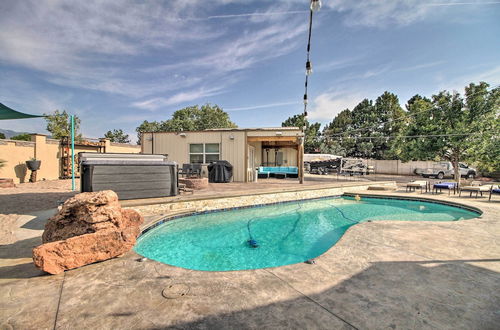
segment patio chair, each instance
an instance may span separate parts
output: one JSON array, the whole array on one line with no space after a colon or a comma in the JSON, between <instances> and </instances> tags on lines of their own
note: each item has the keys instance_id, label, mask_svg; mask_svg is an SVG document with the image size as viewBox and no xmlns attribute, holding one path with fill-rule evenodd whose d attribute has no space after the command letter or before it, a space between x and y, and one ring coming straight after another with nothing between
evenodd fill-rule
<instances>
[{"instance_id":1,"label":"patio chair","mask_svg":"<svg viewBox=\"0 0 500 330\"><path fill-rule=\"evenodd\" d=\"M439 190L440 194L444 188L448 190L448 194L451 195L451 191L453 190L454 194L456 193L457 185L457 183L455 182L438 182L433 185L433 193L437 194L438 190Z\"/></svg>"},{"instance_id":2,"label":"patio chair","mask_svg":"<svg viewBox=\"0 0 500 330\"><path fill-rule=\"evenodd\" d=\"M184 177L189 176L191 174L192 168L191 164L184 164L183 163L182 168L178 173L180 175L184 175Z\"/></svg>"},{"instance_id":3,"label":"patio chair","mask_svg":"<svg viewBox=\"0 0 500 330\"><path fill-rule=\"evenodd\" d=\"M410 191L416 191L417 188L419 188L422 194L424 187L426 192L428 191L428 182L426 181L420 180L422 181L414 181L407 183L406 188L406 192Z\"/></svg>"},{"instance_id":4,"label":"patio chair","mask_svg":"<svg viewBox=\"0 0 500 330\"><path fill-rule=\"evenodd\" d=\"M493 194L500 194L500 185L492 185L491 187L488 201L491 201L491 198Z\"/></svg>"},{"instance_id":5,"label":"patio chair","mask_svg":"<svg viewBox=\"0 0 500 330\"><path fill-rule=\"evenodd\" d=\"M461 197L462 190L463 191L470 192L470 197L472 197L472 193L475 192L476 194L476 199L480 193L481 197L483 196L483 192L488 192L492 189L492 185L481 185L481 181L471 181L473 182L469 185L465 186L459 188L459 196Z\"/></svg>"},{"instance_id":6,"label":"patio chair","mask_svg":"<svg viewBox=\"0 0 500 330\"><path fill-rule=\"evenodd\" d=\"M202 176L201 175L202 168L201 164L191 164L191 173L197 176L198 178Z\"/></svg>"}]
</instances>

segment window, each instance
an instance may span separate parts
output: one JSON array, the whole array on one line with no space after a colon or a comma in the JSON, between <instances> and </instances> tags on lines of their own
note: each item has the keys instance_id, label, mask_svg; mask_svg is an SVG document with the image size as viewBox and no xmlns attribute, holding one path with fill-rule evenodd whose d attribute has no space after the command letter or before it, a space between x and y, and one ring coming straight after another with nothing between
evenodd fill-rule
<instances>
[{"instance_id":1,"label":"window","mask_svg":"<svg viewBox=\"0 0 500 330\"><path fill-rule=\"evenodd\" d=\"M210 163L216 161L220 159L220 151L219 144L213 143L208 143L206 144L190 144L189 149L189 155L190 163L199 164L205 164Z\"/></svg>"}]
</instances>

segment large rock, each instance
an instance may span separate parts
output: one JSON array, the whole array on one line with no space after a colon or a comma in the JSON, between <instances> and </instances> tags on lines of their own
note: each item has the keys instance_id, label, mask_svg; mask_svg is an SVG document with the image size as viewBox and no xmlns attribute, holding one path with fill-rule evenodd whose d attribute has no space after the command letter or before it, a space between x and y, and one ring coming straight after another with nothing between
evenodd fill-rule
<instances>
[{"instance_id":1,"label":"large rock","mask_svg":"<svg viewBox=\"0 0 500 330\"><path fill-rule=\"evenodd\" d=\"M89 192L79 194L67 200L57 214L48 220L42 238L44 244L37 247L33 250L33 259L36 266L45 271L52 274L62 273L63 271L99 261L106 260L123 254L133 247L140 232L140 226L143 221L142 215L133 210L123 210L118 202L118 196L112 191L102 191L100 192Z\"/></svg>"}]
</instances>

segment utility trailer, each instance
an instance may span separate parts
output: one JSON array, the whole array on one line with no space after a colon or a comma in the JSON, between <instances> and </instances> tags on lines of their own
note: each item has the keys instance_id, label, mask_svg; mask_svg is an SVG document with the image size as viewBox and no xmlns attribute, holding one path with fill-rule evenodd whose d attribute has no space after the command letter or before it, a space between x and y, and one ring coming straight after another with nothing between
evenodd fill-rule
<instances>
[{"instance_id":1,"label":"utility trailer","mask_svg":"<svg viewBox=\"0 0 500 330\"><path fill-rule=\"evenodd\" d=\"M367 175L374 172L373 167L367 165L367 160L354 158L342 158L340 167L339 174L350 175Z\"/></svg>"},{"instance_id":2,"label":"utility trailer","mask_svg":"<svg viewBox=\"0 0 500 330\"><path fill-rule=\"evenodd\" d=\"M167 161L167 157L162 155L127 154L113 153L79 153L81 176L80 182L81 192L89 192L105 190L111 190L115 191L120 199L135 199L159 197L174 196L178 194L178 171L177 163L171 161Z\"/></svg>"},{"instance_id":3,"label":"utility trailer","mask_svg":"<svg viewBox=\"0 0 500 330\"><path fill-rule=\"evenodd\" d=\"M325 175L331 173L337 173L340 166L341 158L337 158L339 159L324 160L312 161L306 163L305 165L308 170L309 173L314 174Z\"/></svg>"}]
</instances>

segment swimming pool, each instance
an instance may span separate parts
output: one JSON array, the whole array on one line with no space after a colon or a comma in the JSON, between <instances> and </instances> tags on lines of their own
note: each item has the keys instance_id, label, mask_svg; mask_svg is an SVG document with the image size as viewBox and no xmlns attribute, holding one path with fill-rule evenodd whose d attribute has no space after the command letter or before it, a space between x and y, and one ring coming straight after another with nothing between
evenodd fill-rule
<instances>
[{"instance_id":1,"label":"swimming pool","mask_svg":"<svg viewBox=\"0 0 500 330\"><path fill-rule=\"evenodd\" d=\"M349 227L361 222L383 220L416 221L450 221L471 219L481 215L471 210L433 202L364 197L360 200L347 196L299 201L181 217L161 224L149 230L139 237L134 249L139 254L151 259L171 265L195 270L216 271L240 270L273 267L303 262L322 255L339 240Z\"/></svg>"}]
</instances>

